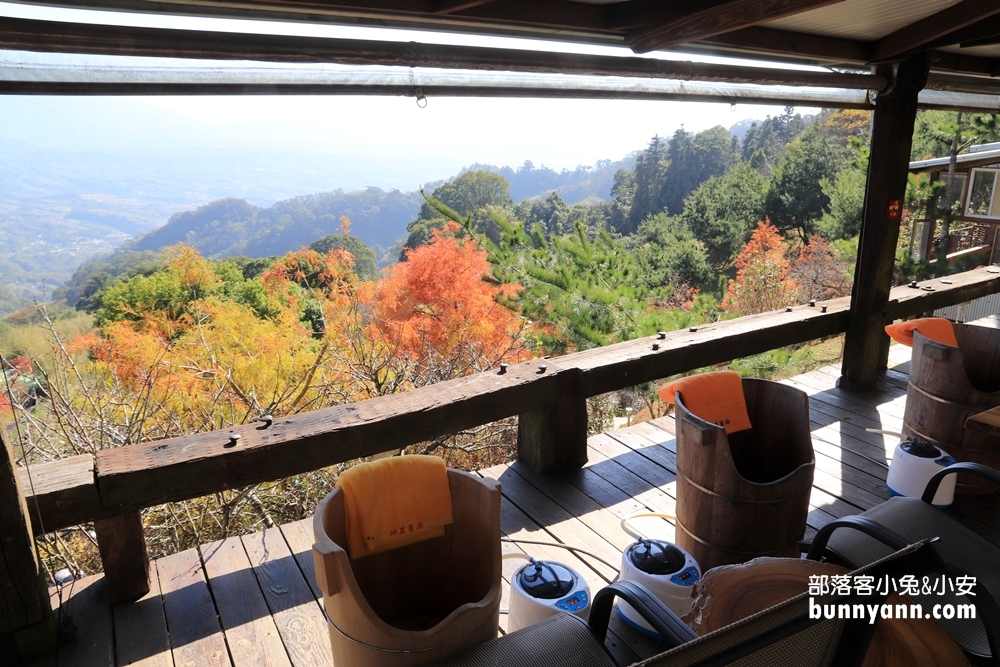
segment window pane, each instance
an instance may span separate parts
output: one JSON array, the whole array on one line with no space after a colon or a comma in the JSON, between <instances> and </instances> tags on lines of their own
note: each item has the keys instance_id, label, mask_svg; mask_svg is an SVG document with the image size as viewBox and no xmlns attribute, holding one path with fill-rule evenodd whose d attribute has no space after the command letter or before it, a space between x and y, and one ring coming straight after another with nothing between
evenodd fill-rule
<instances>
[{"instance_id":1,"label":"window pane","mask_svg":"<svg viewBox=\"0 0 1000 667\"><path fill-rule=\"evenodd\" d=\"M990 215L991 205L993 197L995 177L995 172L991 170L977 170L973 172L973 180L967 209L967 213L973 215Z\"/></svg>"}]
</instances>

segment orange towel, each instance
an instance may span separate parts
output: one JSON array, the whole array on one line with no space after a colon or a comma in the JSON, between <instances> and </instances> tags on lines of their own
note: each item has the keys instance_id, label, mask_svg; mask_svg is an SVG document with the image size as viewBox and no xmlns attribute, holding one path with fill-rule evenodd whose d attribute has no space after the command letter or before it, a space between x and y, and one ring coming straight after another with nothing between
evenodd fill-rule
<instances>
[{"instance_id":1,"label":"orange towel","mask_svg":"<svg viewBox=\"0 0 1000 667\"><path fill-rule=\"evenodd\" d=\"M433 456L414 455L392 457L355 466L341 474L336 485L344 491L345 520L349 555L354 559L443 535L444 526L453 522L452 503L446 468L443 459Z\"/></svg>"},{"instance_id":2,"label":"orange towel","mask_svg":"<svg viewBox=\"0 0 1000 667\"><path fill-rule=\"evenodd\" d=\"M706 421L722 426L728 434L751 428L740 376L734 371L716 371L678 379L661 387L658 392L659 398L668 403L676 403L675 394L681 393L686 408L693 414Z\"/></svg>"},{"instance_id":3,"label":"orange towel","mask_svg":"<svg viewBox=\"0 0 1000 667\"><path fill-rule=\"evenodd\" d=\"M927 317L885 326L885 330L891 338L902 344L912 347L913 343L913 331L917 330L924 336L940 343L957 347L957 341L952 323L948 319L937 317Z\"/></svg>"}]
</instances>

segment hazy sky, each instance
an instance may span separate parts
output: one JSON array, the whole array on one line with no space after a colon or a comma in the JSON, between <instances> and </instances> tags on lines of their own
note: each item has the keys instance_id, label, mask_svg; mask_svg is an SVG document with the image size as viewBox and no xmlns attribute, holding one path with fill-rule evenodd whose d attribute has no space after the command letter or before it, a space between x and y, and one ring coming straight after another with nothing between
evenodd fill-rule
<instances>
[{"instance_id":1,"label":"hazy sky","mask_svg":"<svg viewBox=\"0 0 1000 667\"><path fill-rule=\"evenodd\" d=\"M598 159L616 159L645 146L654 134L668 135L681 126L696 132L718 124L727 128L741 120L780 113L780 107L651 101L436 98L429 99L426 108L419 108L413 98L383 97L292 97L288 96L214 97L132 97L132 101L159 108L199 122L221 143L237 140L270 148L283 147L327 153L368 154L377 164L404 157L408 163L424 154L436 169L457 169L474 162L516 166L527 160L559 169L594 163ZM468 44L623 55L632 52L610 47L577 47L563 44L504 38L467 37L408 31L208 19L170 18L46 8L0 3L0 15L62 20L217 30L240 30L272 33ZM104 98L110 115L122 102L115 98ZM66 97L67 112L71 113L77 98ZM680 60L684 56L660 53L655 56ZM427 180L447 174L426 174ZM716 62L722 59L698 58Z\"/></svg>"}]
</instances>

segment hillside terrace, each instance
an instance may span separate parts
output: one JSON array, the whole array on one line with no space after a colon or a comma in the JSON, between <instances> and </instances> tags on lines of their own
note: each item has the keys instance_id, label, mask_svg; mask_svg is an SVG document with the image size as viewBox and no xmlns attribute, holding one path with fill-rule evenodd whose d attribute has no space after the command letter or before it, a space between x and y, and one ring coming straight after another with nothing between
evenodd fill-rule
<instances>
[{"instance_id":1,"label":"hillside terrace","mask_svg":"<svg viewBox=\"0 0 1000 667\"><path fill-rule=\"evenodd\" d=\"M1000 291L999 274L981 268L915 289L890 285L917 107L998 112L1000 5L972 0L727 0L671 6L639 0L601 2L490 0L295 1L146 3L141 0L63 0L62 6L147 13L401 27L486 35L508 35L630 47L636 54L662 50L777 60L794 66L790 69L676 62L657 59L188 30L7 18L0 20L0 92L11 94L334 94L528 96L736 101L820 105L873 110L870 164L853 296L650 337L548 360L539 360L395 395L254 425L129 446L59 461L33 475L34 494L26 498L8 446L0 470L0 531L6 537L0 569L0 650L52 650L55 620L34 550L33 532L93 521L105 573L74 584L66 609L77 619L77 642L46 661L65 665L148 659L147 664L170 664L168 633L178 662L257 664L273 655L287 663L299 649L284 637L307 623L305 651L322 655L322 619L303 554L306 527L288 526L148 563L139 512L146 507L284 477L410 444L513 415L519 415L519 461L508 468L486 471L504 483L506 532L544 532L565 543L581 539L611 555L620 541L613 518L626 507L670 508L672 475L669 419L586 439L586 397L792 344L846 332L843 365L791 380L810 388L817 470L810 524L813 530L831 517L855 512L884 498L885 440L861 437L856 425L898 426L901 377L889 370L885 323ZM296 63L303 69L100 66L86 57L122 55ZM999 524L991 500L959 505L960 515L981 534L994 538ZM78 54L78 68L19 56L22 52ZM331 63L356 67L335 77L308 63ZM612 573L580 562L595 584ZM417 69L385 72L365 69L373 64ZM629 638L614 647L648 653ZM275 650L247 650L246 636ZM109 607L108 600L141 600ZM439 75L419 68L453 69ZM263 584L276 571L281 582Z\"/></svg>"}]
</instances>

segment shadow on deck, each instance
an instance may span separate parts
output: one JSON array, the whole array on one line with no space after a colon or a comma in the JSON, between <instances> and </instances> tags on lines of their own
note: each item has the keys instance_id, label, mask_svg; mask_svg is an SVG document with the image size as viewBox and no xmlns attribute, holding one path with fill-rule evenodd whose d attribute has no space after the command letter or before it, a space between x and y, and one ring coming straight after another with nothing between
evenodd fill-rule
<instances>
[{"instance_id":1,"label":"shadow on deck","mask_svg":"<svg viewBox=\"0 0 1000 667\"><path fill-rule=\"evenodd\" d=\"M185 666L332 665L328 634L313 573L311 521L301 521L240 538L232 538L159 559L152 564L152 591L138 603L109 606L103 575L91 576L53 593L53 606L67 626L75 626L75 639L56 654L34 665L68 667L100 665ZM611 563L620 562L621 550L633 540L620 527L621 518L639 511L674 515L676 486L676 447L671 416L590 437L588 465L578 471L542 476L520 463L496 466L479 473L502 481L502 529L507 538L562 543L584 548ZM860 396L835 389L839 368L826 367L784 381L810 394L810 427L817 460L805 539L831 520L865 510L890 497L885 486L887 464L898 438L870 433L864 429L901 430L910 349L893 346L889 371L878 393ZM521 543L504 543L504 550L521 550L533 556L572 564L596 591L615 577L615 569L585 554L577 555L559 547ZM1000 546L1000 499L995 496L961 497L949 512L976 532ZM622 664L659 651L656 643L614 623L607 645ZM641 519L636 521L646 533L673 540L674 524L663 519ZM504 577L508 581L520 562L504 561ZM505 587L502 609L509 605L509 587ZM501 614L501 632L507 621Z\"/></svg>"}]
</instances>

